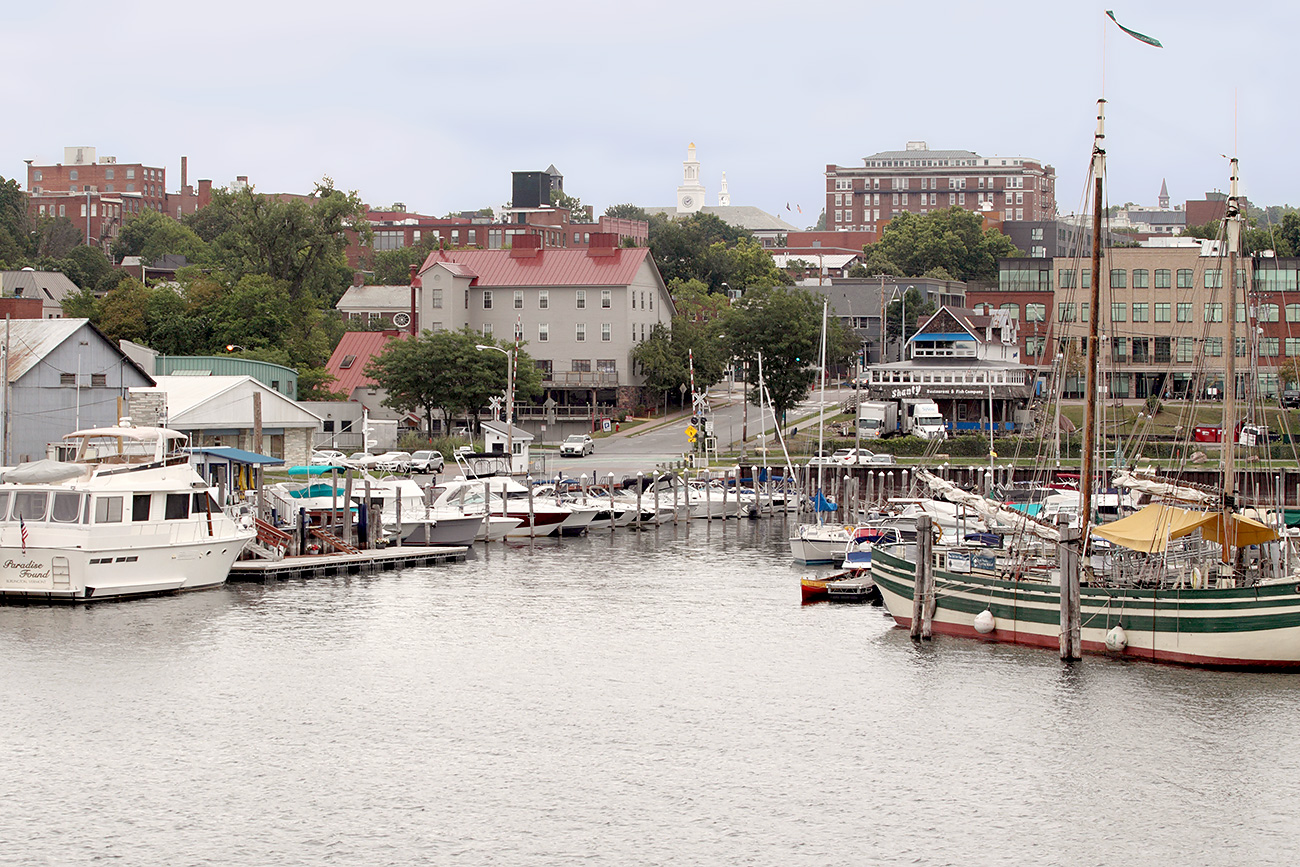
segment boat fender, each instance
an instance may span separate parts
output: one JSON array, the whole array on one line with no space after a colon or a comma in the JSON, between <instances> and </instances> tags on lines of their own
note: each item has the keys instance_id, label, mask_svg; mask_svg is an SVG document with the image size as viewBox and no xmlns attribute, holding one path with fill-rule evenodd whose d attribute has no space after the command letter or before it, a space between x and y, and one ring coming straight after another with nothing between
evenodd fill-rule
<instances>
[{"instance_id":1,"label":"boat fender","mask_svg":"<svg viewBox=\"0 0 1300 867\"><path fill-rule=\"evenodd\" d=\"M857 528L853 525L849 525L844 528L851 540Z\"/></svg>"},{"instance_id":2,"label":"boat fender","mask_svg":"<svg viewBox=\"0 0 1300 867\"><path fill-rule=\"evenodd\" d=\"M1115 652L1119 652L1125 650L1127 646L1127 636L1125 631L1122 626L1116 625L1107 632L1105 640L1105 645L1108 650Z\"/></svg>"},{"instance_id":3,"label":"boat fender","mask_svg":"<svg viewBox=\"0 0 1300 867\"><path fill-rule=\"evenodd\" d=\"M986 608L977 615L974 620L974 627L977 633L984 635L992 633L996 627L996 622L991 610Z\"/></svg>"},{"instance_id":4,"label":"boat fender","mask_svg":"<svg viewBox=\"0 0 1300 867\"><path fill-rule=\"evenodd\" d=\"M1197 590L1202 589L1203 585L1203 578L1199 567L1192 567L1191 584L1192 589Z\"/></svg>"}]
</instances>

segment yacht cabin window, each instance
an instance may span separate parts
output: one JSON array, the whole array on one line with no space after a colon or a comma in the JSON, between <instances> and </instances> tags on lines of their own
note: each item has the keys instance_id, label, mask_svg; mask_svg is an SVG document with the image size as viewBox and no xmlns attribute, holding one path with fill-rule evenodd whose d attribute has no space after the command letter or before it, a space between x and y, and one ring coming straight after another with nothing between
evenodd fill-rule
<instances>
[{"instance_id":1,"label":"yacht cabin window","mask_svg":"<svg viewBox=\"0 0 1300 867\"><path fill-rule=\"evenodd\" d=\"M63 523L77 523L79 519L81 510L80 506L81 494L72 492L55 492L53 499L53 506L51 510L51 519L56 522Z\"/></svg>"},{"instance_id":2,"label":"yacht cabin window","mask_svg":"<svg viewBox=\"0 0 1300 867\"><path fill-rule=\"evenodd\" d=\"M187 494L167 494L166 499L165 520L174 520L189 518L189 509L190 499Z\"/></svg>"},{"instance_id":3,"label":"yacht cabin window","mask_svg":"<svg viewBox=\"0 0 1300 867\"><path fill-rule=\"evenodd\" d=\"M9 505L9 491L5 491L0 493L0 520L7 520L9 515L8 507Z\"/></svg>"},{"instance_id":4,"label":"yacht cabin window","mask_svg":"<svg viewBox=\"0 0 1300 867\"><path fill-rule=\"evenodd\" d=\"M14 521L20 518L25 522L44 521L48 507L48 492L42 491L15 491L12 516Z\"/></svg>"},{"instance_id":5,"label":"yacht cabin window","mask_svg":"<svg viewBox=\"0 0 1300 867\"><path fill-rule=\"evenodd\" d=\"M139 522L145 522L149 520L150 510L151 495L147 494L135 494L132 499L132 521Z\"/></svg>"},{"instance_id":6,"label":"yacht cabin window","mask_svg":"<svg viewBox=\"0 0 1300 867\"><path fill-rule=\"evenodd\" d=\"M95 524L122 522L123 516L123 498L119 496L112 497L97 497L95 503Z\"/></svg>"}]
</instances>

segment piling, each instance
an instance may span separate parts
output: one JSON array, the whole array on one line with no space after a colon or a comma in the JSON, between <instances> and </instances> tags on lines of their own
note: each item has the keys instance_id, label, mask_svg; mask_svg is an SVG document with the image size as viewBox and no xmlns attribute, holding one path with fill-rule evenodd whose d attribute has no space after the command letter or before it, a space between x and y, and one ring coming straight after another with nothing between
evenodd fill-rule
<instances>
[{"instance_id":1,"label":"piling","mask_svg":"<svg viewBox=\"0 0 1300 867\"><path fill-rule=\"evenodd\" d=\"M534 495L532 479L529 476L527 480L528 488L528 509L529 531L529 538L533 540L535 529Z\"/></svg>"},{"instance_id":2,"label":"piling","mask_svg":"<svg viewBox=\"0 0 1300 867\"><path fill-rule=\"evenodd\" d=\"M402 541L402 498L400 494L400 487L395 490L394 500L396 531L396 547L401 547ZM382 525L382 514L381 516L381 527Z\"/></svg>"},{"instance_id":3,"label":"piling","mask_svg":"<svg viewBox=\"0 0 1300 867\"><path fill-rule=\"evenodd\" d=\"M642 527L642 501L643 473L638 471L636 477L637 492L636 499L636 526L639 531Z\"/></svg>"},{"instance_id":4,"label":"piling","mask_svg":"<svg viewBox=\"0 0 1300 867\"><path fill-rule=\"evenodd\" d=\"M913 613L909 635L915 640L929 640L932 636L932 627L934 587L931 522L931 516L926 513L917 517L916 525L917 533L917 559L913 593Z\"/></svg>"},{"instance_id":5,"label":"piling","mask_svg":"<svg viewBox=\"0 0 1300 867\"><path fill-rule=\"evenodd\" d=\"M1060 571L1060 636L1059 644L1060 658L1064 661L1081 660L1081 620L1080 597L1081 533L1079 528L1062 526L1060 530L1061 539L1058 545L1058 560Z\"/></svg>"}]
</instances>

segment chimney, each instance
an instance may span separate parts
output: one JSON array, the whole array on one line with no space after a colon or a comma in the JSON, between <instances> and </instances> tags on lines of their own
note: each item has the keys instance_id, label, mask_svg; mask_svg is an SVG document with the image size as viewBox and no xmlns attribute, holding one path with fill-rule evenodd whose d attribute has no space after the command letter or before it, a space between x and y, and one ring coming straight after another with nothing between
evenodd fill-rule
<instances>
[{"instance_id":1,"label":"chimney","mask_svg":"<svg viewBox=\"0 0 1300 867\"><path fill-rule=\"evenodd\" d=\"M363 272L359 271L355 272L352 284L355 287L359 287L365 285L365 276Z\"/></svg>"},{"instance_id":2,"label":"chimney","mask_svg":"<svg viewBox=\"0 0 1300 867\"><path fill-rule=\"evenodd\" d=\"M212 180L208 179L200 179L198 183L198 196L197 207L201 209L209 205L211 201Z\"/></svg>"},{"instance_id":3,"label":"chimney","mask_svg":"<svg viewBox=\"0 0 1300 867\"><path fill-rule=\"evenodd\" d=\"M590 258L615 256L618 246L618 234L601 232L590 234L587 253Z\"/></svg>"},{"instance_id":4,"label":"chimney","mask_svg":"<svg viewBox=\"0 0 1300 867\"><path fill-rule=\"evenodd\" d=\"M183 192L187 186L188 177L187 162L187 157L182 155L180 164L181 168L181 183L180 188Z\"/></svg>"},{"instance_id":5,"label":"chimney","mask_svg":"<svg viewBox=\"0 0 1300 867\"><path fill-rule=\"evenodd\" d=\"M422 287L422 281L418 274L419 265L415 264L409 265L410 281L410 316L409 331L412 336L418 335L417 312L417 293Z\"/></svg>"},{"instance_id":6,"label":"chimney","mask_svg":"<svg viewBox=\"0 0 1300 867\"><path fill-rule=\"evenodd\" d=\"M510 252L510 258L536 258L541 254L542 240L541 234L533 233L529 234L521 234L512 236L512 246Z\"/></svg>"}]
</instances>

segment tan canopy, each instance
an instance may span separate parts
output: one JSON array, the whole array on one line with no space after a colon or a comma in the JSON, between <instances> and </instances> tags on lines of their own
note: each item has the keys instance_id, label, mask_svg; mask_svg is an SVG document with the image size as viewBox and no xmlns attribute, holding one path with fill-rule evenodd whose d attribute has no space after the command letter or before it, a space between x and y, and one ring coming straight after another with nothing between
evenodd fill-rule
<instances>
[{"instance_id":1,"label":"tan canopy","mask_svg":"<svg viewBox=\"0 0 1300 867\"><path fill-rule=\"evenodd\" d=\"M1277 533L1266 525L1241 515L1232 515L1233 528L1226 527L1223 513L1194 512L1162 504L1152 504L1133 514L1117 521L1096 527L1093 531L1094 535L1131 550L1147 553L1158 553L1164 551L1168 540L1187 535L1199 528L1206 539L1223 544L1225 538L1231 533L1235 534L1232 544L1239 547L1264 543L1278 538Z\"/></svg>"}]
</instances>

